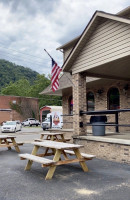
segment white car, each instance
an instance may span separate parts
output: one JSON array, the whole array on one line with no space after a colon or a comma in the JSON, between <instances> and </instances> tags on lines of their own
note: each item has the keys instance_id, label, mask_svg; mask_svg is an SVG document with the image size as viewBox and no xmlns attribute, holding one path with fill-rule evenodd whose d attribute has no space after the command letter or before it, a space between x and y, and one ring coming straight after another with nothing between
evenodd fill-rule
<instances>
[{"instance_id":1,"label":"white car","mask_svg":"<svg viewBox=\"0 0 130 200\"><path fill-rule=\"evenodd\" d=\"M29 118L24 121L22 123L23 126L29 126L36 125L36 126L40 125L40 122L34 118Z\"/></svg>"},{"instance_id":2,"label":"white car","mask_svg":"<svg viewBox=\"0 0 130 200\"><path fill-rule=\"evenodd\" d=\"M21 131L22 126L20 122L18 121L6 121L6 124L5 122L1 128L1 131L2 133L7 132L12 132Z\"/></svg>"}]
</instances>

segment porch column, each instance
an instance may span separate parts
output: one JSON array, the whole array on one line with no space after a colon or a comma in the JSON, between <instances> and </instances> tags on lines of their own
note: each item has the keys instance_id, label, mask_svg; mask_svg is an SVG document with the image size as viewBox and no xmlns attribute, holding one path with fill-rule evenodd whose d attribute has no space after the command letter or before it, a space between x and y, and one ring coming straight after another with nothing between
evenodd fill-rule
<instances>
[{"instance_id":1,"label":"porch column","mask_svg":"<svg viewBox=\"0 0 130 200\"><path fill-rule=\"evenodd\" d=\"M73 123L74 135L86 135L87 133L87 128L88 127L84 126L82 128L79 126L80 122L86 123L86 116L80 116L79 114L80 110L86 111L86 77L85 77L82 75L78 73L79 74L76 74L72 75L73 85Z\"/></svg>"}]
</instances>

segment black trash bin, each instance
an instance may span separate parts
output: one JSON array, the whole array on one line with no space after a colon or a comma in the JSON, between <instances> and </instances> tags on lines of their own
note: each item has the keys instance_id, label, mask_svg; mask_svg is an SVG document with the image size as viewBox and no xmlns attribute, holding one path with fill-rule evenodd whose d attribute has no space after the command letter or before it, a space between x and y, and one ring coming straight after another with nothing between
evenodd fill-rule
<instances>
[{"instance_id":1,"label":"black trash bin","mask_svg":"<svg viewBox=\"0 0 130 200\"><path fill-rule=\"evenodd\" d=\"M90 122L92 125L92 132L94 136L104 136L105 135L105 122L107 122L107 117L105 116L91 116L90 121ZM104 126L101 126L101 124L104 125ZM97 126L94 126L95 125Z\"/></svg>"}]
</instances>

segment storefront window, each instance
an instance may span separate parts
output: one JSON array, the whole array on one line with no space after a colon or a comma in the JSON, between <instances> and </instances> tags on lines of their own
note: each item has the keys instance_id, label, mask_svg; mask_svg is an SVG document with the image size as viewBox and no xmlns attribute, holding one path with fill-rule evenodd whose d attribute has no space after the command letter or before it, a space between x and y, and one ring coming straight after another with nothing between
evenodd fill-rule
<instances>
[{"instance_id":1,"label":"storefront window","mask_svg":"<svg viewBox=\"0 0 130 200\"><path fill-rule=\"evenodd\" d=\"M95 110L95 105L94 94L92 92L88 92L87 95L87 111L91 111Z\"/></svg>"},{"instance_id":2,"label":"storefront window","mask_svg":"<svg viewBox=\"0 0 130 200\"><path fill-rule=\"evenodd\" d=\"M111 88L110 90L109 88L108 95L108 108L109 110L120 109L120 99L119 90L116 88Z\"/></svg>"},{"instance_id":3,"label":"storefront window","mask_svg":"<svg viewBox=\"0 0 130 200\"><path fill-rule=\"evenodd\" d=\"M73 114L73 100L72 95L69 99L69 114Z\"/></svg>"}]
</instances>

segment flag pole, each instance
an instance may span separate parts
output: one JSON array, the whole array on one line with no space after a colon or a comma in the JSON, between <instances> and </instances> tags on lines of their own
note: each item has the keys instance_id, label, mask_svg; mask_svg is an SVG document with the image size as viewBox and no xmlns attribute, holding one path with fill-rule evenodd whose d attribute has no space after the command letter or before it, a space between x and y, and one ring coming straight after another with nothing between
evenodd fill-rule
<instances>
[{"instance_id":1,"label":"flag pole","mask_svg":"<svg viewBox=\"0 0 130 200\"><path fill-rule=\"evenodd\" d=\"M70 79L70 83L71 82L73 86L75 86L71 79L66 75L66 73L63 74L68 78L69 81ZM52 60L54 60L51 56L46 50L45 48L44 50ZM62 69L62 68L61 67L61 69Z\"/></svg>"},{"instance_id":2,"label":"flag pole","mask_svg":"<svg viewBox=\"0 0 130 200\"><path fill-rule=\"evenodd\" d=\"M45 48L44 50L52 60L54 60L51 56L46 50Z\"/></svg>"}]
</instances>

